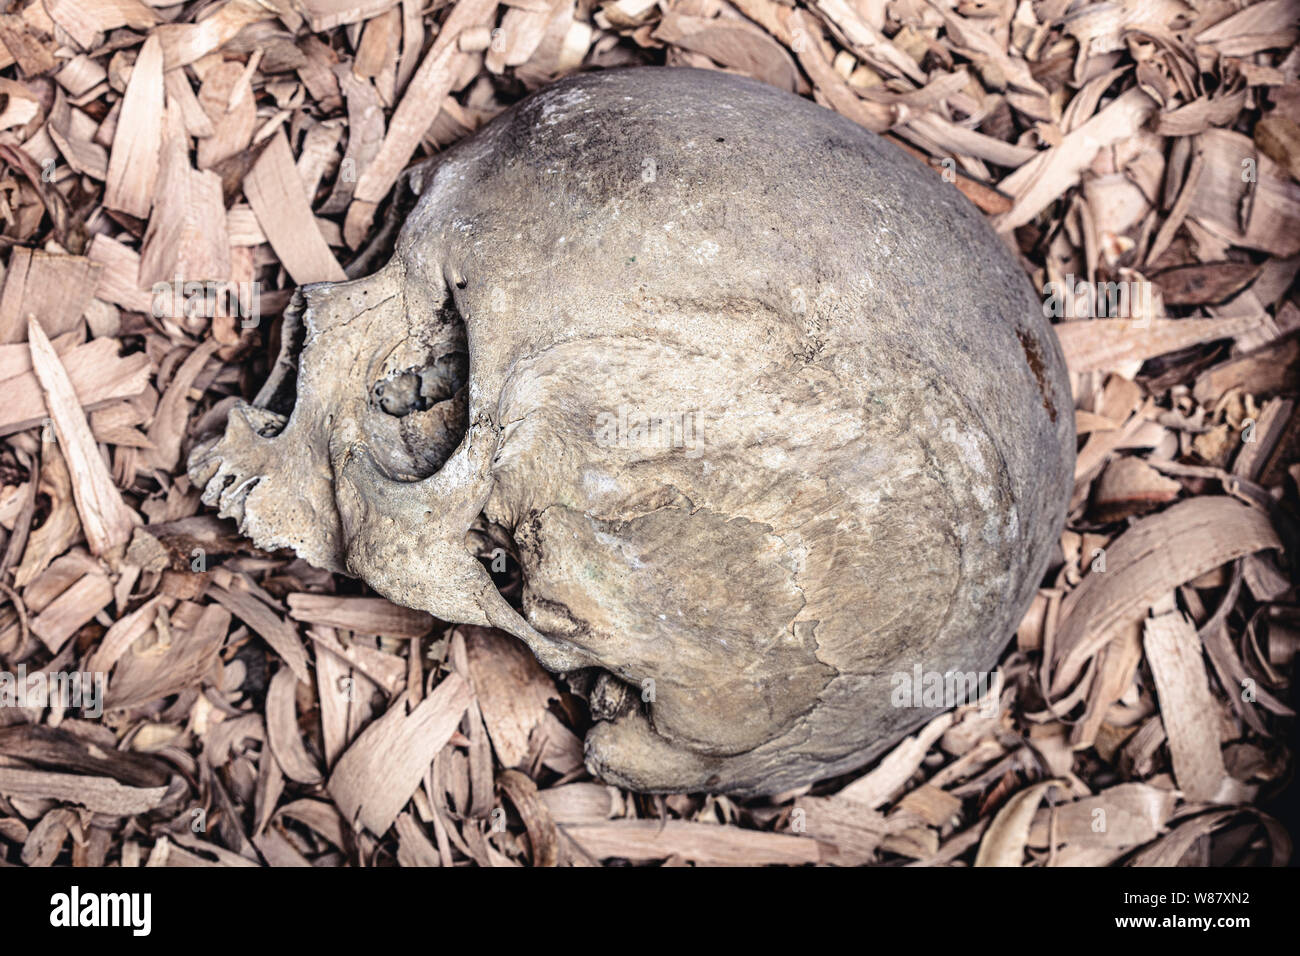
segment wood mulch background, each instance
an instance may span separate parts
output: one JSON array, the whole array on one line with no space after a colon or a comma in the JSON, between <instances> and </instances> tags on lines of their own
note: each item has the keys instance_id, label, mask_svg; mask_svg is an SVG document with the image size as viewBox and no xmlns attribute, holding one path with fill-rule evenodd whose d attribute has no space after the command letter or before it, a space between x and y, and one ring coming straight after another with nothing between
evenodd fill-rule
<instances>
[{"instance_id":1,"label":"wood mulch background","mask_svg":"<svg viewBox=\"0 0 1300 956\"><path fill-rule=\"evenodd\" d=\"M1288 563L1297 552L1300 211L1300 0L1129 0L1090 4L1059 0L656 0L220 0L172 5L136 0L20 0L0 5L0 380L0 865L515 865L520 864L1267 865L1291 857L1294 670L1300 624ZM1018 250L1034 284L1124 282L1155 291L1132 318L1065 313L1057 326L1073 372L1081 455L1063 550L1004 659L998 715L970 705L939 717L869 771L769 799L633 795L591 780L581 765L586 706L507 637L409 612L285 554L261 554L203 507L183 472L188 449L263 381L278 340L279 315L296 284L344 276L403 167L463 137L525 94L571 72L646 63L734 70L811 97L914 152L979 205ZM261 283L255 324L226 309L155 312L155 282ZM15 696L14 674L107 673L102 716Z\"/></svg>"}]
</instances>

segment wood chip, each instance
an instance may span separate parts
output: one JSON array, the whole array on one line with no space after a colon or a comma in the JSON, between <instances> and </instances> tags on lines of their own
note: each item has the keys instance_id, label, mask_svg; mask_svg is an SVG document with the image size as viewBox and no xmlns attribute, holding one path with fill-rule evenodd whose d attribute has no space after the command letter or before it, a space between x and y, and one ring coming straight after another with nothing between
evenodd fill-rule
<instances>
[{"instance_id":1,"label":"wood chip","mask_svg":"<svg viewBox=\"0 0 1300 956\"><path fill-rule=\"evenodd\" d=\"M486 22L496 9L499 0L459 0L413 76L391 119L383 143L369 168L359 179L355 192L354 211L348 213L354 237L364 231L378 205L387 195L413 154L430 122L429 105L440 103L450 90L455 77L472 55L459 52L456 42L462 32Z\"/></svg>"},{"instance_id":2,"label":"wood chip","mask_svg":"<svg viewBox=\"0 0 1300 956\"><path fill-rule=\"evenodd\" d=\"M45 333L34 319L28 319L28 338L32 353L33 370L42 388L56 434L72 474L72 489L81 523L93 554L105 554L126 543L137 520L135 514L123 501L94 440L72 383Z\"/></svg>"},{"instance_id":3,"label":"wood chip","mask_svg":"<svg viewBox=\"0 0 1300 956\"><path fill-rule=\"evenodd\" d=\"M322 281L342 281L346 278L317 227L286 139L282 131L276 132L244 181L245 193L270 244L295 282L299 284Z\"/></svg>"},{"instance_id":4,"label":"wood chip","mask_svg":"<svg viewBox=\"0 0 1300 956\"><path fill-rule=\"evenodd\" d=\"M534 736L545 723L549 702L559 696L554 683L525 646L515 638L493 629L467 626L460 629L465 637L469 675L490 738L502 767L519 767L529 755Z\"/></svg>"},{"instance_id":5,"label":"wood chip","mask_svg":"<svg viewBox=\"0 0 1300 956\"><path fill-rule=\"evenodd\" d=\"M128 816L147 812L159 806L168 789L164 786L144 788L125 786L110 778L0 767L0 794L10 799L21 797L56 800L81 806L93 812L116 816Z\"/></svg>"},{"instance_id":6,"label":"wood chip","mask_svg":"<svg viewBox=\"0 0 1300 956\"><path fill-rule=\"evenodd\" d=\"M169 628L169 643L141 654L125 650L117 663L110 682L106 705L113 708L127 708L158 699L198 685L206 678L211 678L230 626L231 614L223 608L215 605L206 605L192 626Z\"/></svg>"},{"instance_id":7,"label":"wood chip","mask_svg":"<svg viewBox=\"0 0 1300 956\"><path fill-rule=\"evenodd\" d=\"M15 249L4 277L3 291L0 295L0 342L18 343L25 340L27 316L36 315L47 334L52 337L71 331L77 327L88 307L97 285L102 267L88 258L78 256L54 255L20 248Z\"/></svg>"},{"instance_id":8,"label":"wood chip","mask_svg":"<svg viewBox=\"0 0 1300 956\"><path fill-rule=\"evenodd\" d=\"M791 835L762 832L675 820L663 822L626 820L564 826L560 829L585 852L598 859L620 858L636 862L659 860L676 857L702 865L717 866L800 865L821 862L826 852L815 839Z\"/></svg>"},{"instance_id":9,"label":"wood chip","mask_svg":"<svg viewBox=\"0 0 1300 956\"><path fill-rule=\"evenodd\" d=\"M427 613L404 608L379 597L369 598L298 593L287 596L290 616L302 622L353 631L358 633L399 639L423 637L434 627L434 619Z\"/></svg>"},{"instance_id":10,"label":"wood chip","mask_svg":"<svg viewBox=\"0 0 1300 956\"><path fill-rule=\"evenodd\" d=\"M1231 498L1210 496L1187 500L1135 524L1105 550L1105 571L1090 573L1063 603L1055 650L1057 661L1051 687L1053 695L1061 693L1077 679L1087 659L1126 626L1144 618L1155 602L1181 584L1242 555L1282 545L1267 518L1258 511Z\"/></svg>"},{"instance_id":11,"label":"wood chip","mask_svg":"<svg viewBox=\"0 0 1300 956\"><path fill-rule=\"evenodd\" d=\"M1018 793L1007 802L992 821L980 843L974 866L979 867L1021 867L1034 816L1040 803L1050 789L1063 783L1059 780L1047 780L1034 785Z\"/></svg>"},{"instance_id":12,"label":"wood chip","mask_svg":"<svg viewBox=\"0 0 1300 956\"><path fill-rule=\"evenodd\" d=\"M1174 611L1145 621L1144 644L1145 655L1154 676L1176 781L1188 800L1238 802L1241 796L1228 778L1219 742L1218 709L1209 690L1201 643L1195 630L1181 613Z\"/></svg>"},{"instance_id":13,"label":"wood chip","mask_svg":"<svg viewBox=\"0 0 1300 956\"><path fill-rule=\"evenodd\" d=\"M289 666L298 680L305 681L309 680L308 657L296 629L255 597L243 591L219 587L208 593L263 638Z\"/></svg>"},{"instance_id":14,"label":"wood chip","mask_svg":"<svg viewBox=\"0 0 1300 956\"><path fill-rule=\"evenodd\" d=\"M162 43L152 35L142 46L135 63L119 115L108 168L104 204L141 219L148 217L155 194L159 167L159 151L162 143L164 95Z\"/></svg>"},{"instance_id":15,"label":"wood chip","mask_svg":"<svg viewBox=\"0 0 1300 956\"><path fill-rule=\"evenodd\" d=\"M408 714L404 698L400 698L384 715L369 726L342 755L329 778L328 789L346 819L379 836L387 831L418 786L437 752L449 740L471 699L471 690L467 682L454 673L447 676L427 698Z\"/></svg>"},{"instance_id":16,"label":"wood chip","mask_svg":"<svg viewBox=\"0 0 1300 956\"><path fill-rule=\"evenodd\" d=\"M295 688L298 680L289 668L278 670L267 692L266 725L268 742L285 776L300 783L315 784L323 780L323 776L303 745L298 729L298 720L295 705Z\"/></svg>"}]
</instances>

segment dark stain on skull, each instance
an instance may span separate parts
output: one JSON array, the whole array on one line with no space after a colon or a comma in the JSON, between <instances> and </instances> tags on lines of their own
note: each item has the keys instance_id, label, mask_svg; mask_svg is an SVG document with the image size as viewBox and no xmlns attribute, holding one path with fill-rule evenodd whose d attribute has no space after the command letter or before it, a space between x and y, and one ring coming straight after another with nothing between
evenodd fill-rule
<instances>
[{"instance_id":1,"label":"dark stain on skull","mask_svg":"<svg viewBox=\"0 0 1300 956\"><path fill-rule=\"evenodd\" d=\"M1054 424L1057 420L1058 413L1054 403L1051 398L1046 376L1046 366L1042 352L1038 344L1027 330L1017 329L1016 334L1043 399L1043 404Z\"/></svg>"}]
</instances>

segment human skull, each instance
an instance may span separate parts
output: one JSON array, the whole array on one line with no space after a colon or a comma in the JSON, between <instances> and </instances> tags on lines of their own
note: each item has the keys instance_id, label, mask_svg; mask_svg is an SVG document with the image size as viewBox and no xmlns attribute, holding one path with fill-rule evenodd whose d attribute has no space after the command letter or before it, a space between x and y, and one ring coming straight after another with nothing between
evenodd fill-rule
<instances>
[{"instance_id":1,"label":"human skull","mask_svg":"<svg viewBox=\"0 0 1300 956\"><path fill-rule=\"evenodd\" d=\"M586 750L589 769L605 780L641 791L777 792L861 766L938 710L935 700L899 702L900 678L991 670L1044 574L1060 531L1072 479L1075 433L1063 359L1033 291L1010 251L957 190L888 142L807 100L737 76L689 69L645 68L591 73L564 80L519 103L467 140L411 172L408 187L416 196L387 265L365 279L308 285L286 315L280 362L255 402L234 408L223 439L195 447L189 471L205 497L264 549L287 547L317 566L357 576L391 600L450 622L495 626L521 639L552 672L599 671ZM466 541L477 521L511 534L523 574L522 615L502 596Z\"/></svg>"}]
</instances>

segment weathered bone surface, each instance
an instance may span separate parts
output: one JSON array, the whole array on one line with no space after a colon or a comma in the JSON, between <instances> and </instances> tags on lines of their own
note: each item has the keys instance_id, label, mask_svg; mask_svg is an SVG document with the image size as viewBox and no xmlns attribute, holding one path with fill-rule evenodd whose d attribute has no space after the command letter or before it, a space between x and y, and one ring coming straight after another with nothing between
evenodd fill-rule
<instances>
[{"instance_id":1,"label":"weathered bone surface","mask_svg":"<svg viewBox=\"0 0 1300 956\"><path fill-rule=\"evenodd\" d=\"M520 638L551 671L598 668L618 679L597 681L587 763L603 779L642 791L714 790L744 794L780 791L862 765L937 711L898 705L899 674L989 671L1026 608L1055 547L1071 482L1075 435L1063 359L1033 291L1008 250L958 191L890 144L815 104L748 80L706 71L654 68L583 74L540 92L410 175L407 188L418 195L387 265L366 279L308 286L286 321L282 359L257 400L232 411L224 438L196 447L189 469L206 496L263 548L288 547L318 566L359 576L393 601L456 622L497 626ZM513 534L524 576L522 616L503 598L466 543L469 527L483 518Z\"/></svg>"}]
</instances>

